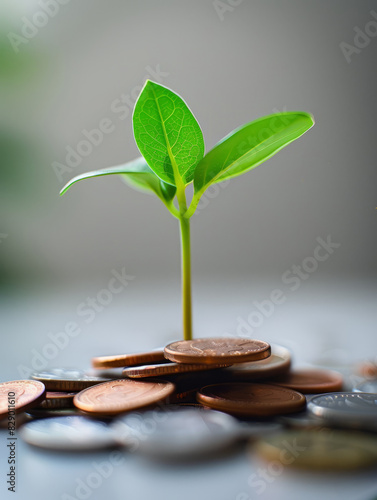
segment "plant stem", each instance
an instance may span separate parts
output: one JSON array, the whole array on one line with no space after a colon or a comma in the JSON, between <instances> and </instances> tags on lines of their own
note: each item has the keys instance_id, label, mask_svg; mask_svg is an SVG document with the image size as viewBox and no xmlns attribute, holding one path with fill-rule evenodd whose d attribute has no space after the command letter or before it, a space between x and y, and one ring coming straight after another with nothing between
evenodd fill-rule
<instances>
[{"instance_id":1,"label":"plant stem","mask_svg":"<svg viewBox=\"0 0 377 500\"><path fill-rule=\"evenodd\" d=\"M179 218L180 222L181 240L181 257L182 279L182 302L183 324L183 334L184 340L192 340L192 310L191 287L191 258L190 235L190 220L181 215Z\"/></svg>"}]
</instances>

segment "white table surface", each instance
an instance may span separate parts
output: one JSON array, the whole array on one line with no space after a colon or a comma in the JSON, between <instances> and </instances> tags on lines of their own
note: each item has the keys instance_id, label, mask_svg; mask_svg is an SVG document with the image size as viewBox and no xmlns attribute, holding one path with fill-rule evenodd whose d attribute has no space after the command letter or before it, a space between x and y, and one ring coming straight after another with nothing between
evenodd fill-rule
<instances>
[{"instance_id":1,"label":"white table surface","mask_svg":"<svg viewBox=\"0 0 377 500\"><path fill-rule=\"evenodd\" d=\"M215 459L186 464L155 462L129 452L122 453L122 464L114 465L109 477L102 479L97 488L76 491L82 480L86 483L101 462L109 462L111 451L77 454L52 452L32 448L18 439L17 452L17 490L15 494L6 490L6 431L1 430L0 457L1 498L65 500L88 498L95 500L195 499L237 500L262 499L318 499L371 500L377 496L377 467L359 472L336 473L300 472L288 468L265 483L265 488L252 486L252 475L267 466L242 445ZM88 289L86 285L75 286L73 291L41 293L37 291L3 295L0 308L2 337L1 381L20 379L19 366L31 367L34 349L40 353L49 339L48 334L63 330L67 322L77 321L82 331L48 363L50 367L68 367L89 368L91 356L137 351L157 347L181 336L175 333L180 326L179 285L175 282L164 282L160 279L153 284L135 280L87 325L77 314L77 306L89 295L98 293L100 287ZM331 280L323 284L312 281L304 283L295 293L284 289L286 299L254 332L254 337L281 344L291 349L295 367L331 360L344 367L364 359L375 359L377 355L377 284L369 281ZM195 337L235 335L239 316L245 319L254 308L253 301L262 301L279 283L260 283L251 285L234 278L221 281L194 281L195 300L194 305Z\"/></svg>"}]
</instances>

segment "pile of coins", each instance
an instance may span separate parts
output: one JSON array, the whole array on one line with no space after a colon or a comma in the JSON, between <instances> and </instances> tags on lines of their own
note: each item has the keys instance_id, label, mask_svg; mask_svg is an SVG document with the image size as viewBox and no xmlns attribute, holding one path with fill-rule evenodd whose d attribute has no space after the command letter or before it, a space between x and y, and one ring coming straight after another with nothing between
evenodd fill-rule
<instances>
[{"instance_id":1,"label":"pile of coins","mask_svg":"<svg viewBox=\"0 0 377 500\"><path fill-rule=\"evenodd\" d=\"M377 462L377 382L372 378L350 392L343 392L343 378L336 372L319 369L292 370L290 352L282 346L271 346L264 341L241 338L208 338L189 341L178 341L150 352L92 358L93 372L59 369L33 374L30 380L0 383L0 419L7 420L8 394L13 392L21 437L31 445L64 450L95 449L112 446L119 446L160 458L191 457L196 454L211 453L245 439L251 441L253 452L268 460L276 460L287 455L286 445L295 442L295 456L286 464L301 467L346 469L366 466Z\"/></svg>"}]
</instances>

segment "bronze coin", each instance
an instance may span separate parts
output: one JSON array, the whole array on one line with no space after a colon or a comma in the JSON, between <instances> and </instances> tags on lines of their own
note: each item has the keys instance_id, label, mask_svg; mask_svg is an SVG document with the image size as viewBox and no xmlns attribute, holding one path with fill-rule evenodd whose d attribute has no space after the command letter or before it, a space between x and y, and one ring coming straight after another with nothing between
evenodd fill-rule
<instances>
[{"instance_id":1,"label":"bronze coin","mask_svg":"<svg viewBox=\"0 0 377 500\"><path fill-rule=\"evenodd\" d=\"M292 390L268 384L257 384L245 382L231 383L217 384L204 387L197 394L197 401L214 409L235 415L244 416L269 416L285 414L302 410L306 405L306 398L301 394Z\"/></svg>"},{"instance_id":2,"label":"bronze coin","mask_svg":"<svg viewBox=\"0 0 377 500\"><path fill-rule=\"evenodd\" d=\"M79 391L91 386L108 381L107 378L93 376L89 376L80 370L56 368L48 371L41 372L32 374L31 378L43 382L47 390L52 391Z\"/></svg>"},{"instance_id":3,"label":"bronze coin","mask_svg":"<svg viewBox=\"0 0 377 500\"><path fill-rule=\"evenodd\" d=\"M156 349L156 350L148 352L129 354L109 356L105 356L97 357L92 358L92 366L97 369L112 368L135 366L153 363L166 362L163 349Z\"/></svg>"},{"instance_id":4,"label":"bronze coin","mask_svg":"<svg viewBox=\"0 0 377 500\"><path fill-rule=\"evenodd\" d=\"M126 376L132 378L141 378L152 377L175 374L182 373L211 370L226 367L230 365L225 365L191 364L174 363L169 363L154 365L148 365L136 367L125 368L122 373Z\"/></svg>"},{"instance_id":5,"label":"bronze coin","mask_svg":"<svg viewBox=\"0 0 377 500\"><path fill-rule=\"evenodd\" d=\"M220 364L229 364L260 360L270 356L270 345L263 341L240 338L204 338L185 341L179 341L171 343L165 347L165 357L172 361L179 363Z\"/></svg>"},{"instance_id":6,"label":"bronze coin","mask_svg":"<svg viewBox=\"0 0 377 500\"><path fill-rule=\"evenodd\" d=\"M18 380L16 381L12 381L0 383L0 416L5 416L8 412L8 407L16 412L23 411L36 406L44 399L45 391L45 387L42 382L29 380Z\"/></svg>"},{"instance_id":7,"label":"bronze coin","mask_svg":"<svg viewBox=\"0 0 377 500\"><path fill-rule=\"evenodd\" d=\"M343 379L339 373L328 370L310 369L302 369L300 370L296 370L282 377L274 379L271 383L298 391L304 394L316 394L330 392L342 391Z\"/></svg>"},{"instance_id":8,"label":"bronze coin","mask_svg":"<svg viewBox=\"0 0 377 500\"><path fill-rule=\"evenodd\" d=\"M289 350L281 346L273 345L271 347L271 354L268 358L257 361L235 364L225 370L225 373L230 376L231 379L243 380L247 381L249 380L264 379L269 378L289 372L291 364L291 356Z\"/></svg>"},{"instance_id":9,"label":"bronze coin","mask_svg":"<svg viewBox=\"0 0 377 500\"><path fill-rule=\"evenodd\" d=\"M71 393L65 392L54 392L48 391L45 395L45 399L38 407L39 409L44 408L44 409L65 408L73 408L73 398L76 394L75 392Z\"/></svg>"},{"instance_id":10,"label":"bronze coin","mask_svg":"<svg viewBox=\"0 0 377 500\"><path fill-rule=\"evenodd\" d=\"M113 415L147 406L163 400L169 396L175 391L175 385L169 382L157 381L140 381L125 379L123 380L110 381L86 389L78 393L74 398L74 405L78 408L86 412L103 415Z\"/></svg>"}]
</instances>

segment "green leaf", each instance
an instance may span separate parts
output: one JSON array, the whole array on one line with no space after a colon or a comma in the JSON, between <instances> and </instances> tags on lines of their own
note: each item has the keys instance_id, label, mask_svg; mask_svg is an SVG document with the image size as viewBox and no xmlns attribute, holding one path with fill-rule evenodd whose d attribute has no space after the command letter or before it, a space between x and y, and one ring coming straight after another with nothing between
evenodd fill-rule
<instances>
[{"instance_id":1,"label":"green leaf","mask_svg":"<svg viewBox=\"0 0 377 500\"><path fill-rule=\"evenodd\" d=\"M167 88L148 79L136 102L133 115L133 125L135 140L140 151L155 174L167 183L176 186L189 184L193 179L194 171L196 166L203 156L204 152L204 142L202 132L194 116L182 98Z\"/></svg>"},{"instance_id":2,"label":"green leaf","mask_svg":"<svg viewBox=\"0 0 377 500\"><path fill-rule=\"evenodd\" d=\"M240 127L221 140L212 150L207 153L197 166L194 177L194 193L201 195L209 185L240 175L254 168L275 154L281 149L299 137L314 125L314 120L310 114L303 112L285 112L264 117Z\"/></svg>"},{"instance_id":3,"label":"green leaf","mask_svg":"<svg viewBox=\"0 0 377 500\"><path fill-rule=\"evenodd\" d=\"M122 165L106 168L79 175L70 180L63 188L60 193L62 195L74 184L79 181L86 179L100 176L117 174L122 176L126 183L132 187L147 192L153 192L165 203L170 203L173 199L175 195L176 189L175 187L167 184L160 180L149 167L144 158L141 157Z\"/></svg>"}]
</instances>

